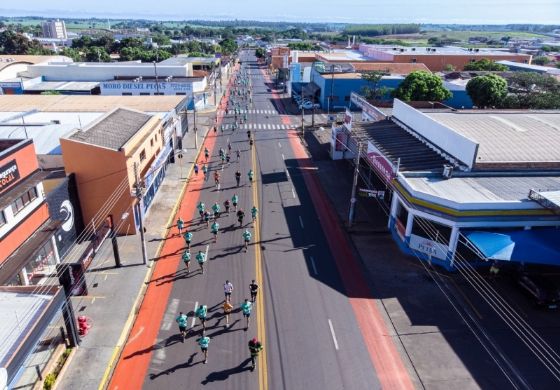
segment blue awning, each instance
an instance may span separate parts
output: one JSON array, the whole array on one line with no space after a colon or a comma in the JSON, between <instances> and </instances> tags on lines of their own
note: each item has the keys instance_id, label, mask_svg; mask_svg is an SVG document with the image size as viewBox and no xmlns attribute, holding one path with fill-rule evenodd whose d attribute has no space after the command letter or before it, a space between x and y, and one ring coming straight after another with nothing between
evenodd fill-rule
<instances>
[{"instance_id":1,"label":"blue awning","mask_svg":"<svg viewBox=\"0 0 560 390\"><path fill-rule=\"evenodd\" d=\"M533 230L518 230L494 232L488 231L473 231L464 233L471 244L486 258L492 260L498 260L525 263L560 265L560 229L552 227L543 229L541 228Z\"/></svg>"}]
</instances>

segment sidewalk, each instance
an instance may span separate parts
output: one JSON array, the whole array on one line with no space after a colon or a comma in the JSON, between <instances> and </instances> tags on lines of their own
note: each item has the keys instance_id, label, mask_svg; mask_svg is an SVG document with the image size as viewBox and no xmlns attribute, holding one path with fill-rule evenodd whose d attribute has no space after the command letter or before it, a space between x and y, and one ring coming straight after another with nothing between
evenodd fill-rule
<instances>
[{"instance_id":1,"label":"sidewalk","mask_svg":"<svg viewBox=\"0 0 560 390\"><path fill-rule=\"evenodd\" d=\"M65 389L96 390L104 385L116 360L118 353L126 340L148 279L153 269L142 264L140 238L138 234L118 238L122 268L115 268L112 246L110 240L105 241L86 274L89 292L88 297L76 297L72 299L76 316L83 315L91 319L92 327L87 335L83 337L81 345L75 351L62 378L57 381L56 388ZM198 153L194 146L194 132L187 133L183 139L184 151L182 159L176 159L176 163L168 166L165 179L156 195L145 219L147 252L149 261L157 257L168 228L175 224L170 219L174 212L178 200L182 194L184 185ZM203 120L199 127L199 135L203 141L207 134L209 127ZM199 142L199 149L204 142Z\"/></svg>"}]
</instances>

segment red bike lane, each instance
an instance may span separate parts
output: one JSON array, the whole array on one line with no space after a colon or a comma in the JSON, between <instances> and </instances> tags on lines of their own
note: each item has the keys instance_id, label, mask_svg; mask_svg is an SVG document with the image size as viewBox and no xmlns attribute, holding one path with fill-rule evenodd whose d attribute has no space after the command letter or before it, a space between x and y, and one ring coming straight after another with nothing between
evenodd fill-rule
<instances>
[{"instance_id":1,"label":"red bike lane","mask_svg":"<svg viewBox=\"0 0 560 390\"><path fill-rule=\"evenodd\" d=\"M178 268L185 245L183 237L177 234L174 225L168 229L165 241L157 258L153 263L154 269L132 329L129 334L128 339L121 353L110 380L108 388L112 390L133 389L140 389L144 383L152 356L153 347L156 342L157 337L174 283L157 284L152 282L172 276ZM179 215L185 217L194 216L196 206L204 183L203 174L190 179L179 201L180 205L171 220L175 221ZM210 134L210 130L200 150L207 148L211 154L215 145L217 133ZM216 127L222 123L224 104L229 96L231 81L218 109Z\"/></svg>"}]
</instances>

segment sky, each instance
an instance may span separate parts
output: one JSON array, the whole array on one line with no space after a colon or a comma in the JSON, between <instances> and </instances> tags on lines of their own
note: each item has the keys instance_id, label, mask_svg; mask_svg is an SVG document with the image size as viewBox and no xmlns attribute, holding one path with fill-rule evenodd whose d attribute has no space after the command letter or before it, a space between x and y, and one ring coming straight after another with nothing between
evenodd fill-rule
<instances>
[{"instance_id":1,"label":"sky","mask_svg":"<svg viewBox=\"0 0 560 390\"><path fill-rule=\"evenodd\" d=\"M197 0L85 0L29 0L18 2L7 0L0 0L0 16L8 16L85 17L172 20L205 19L221 20L242 19L247 20L311 22L376 23L428 23L451 24L505 24L520 23L543 24L560 24L560 0L310 0L213 0L208 2Z\"/></svg>"}]
</instances>

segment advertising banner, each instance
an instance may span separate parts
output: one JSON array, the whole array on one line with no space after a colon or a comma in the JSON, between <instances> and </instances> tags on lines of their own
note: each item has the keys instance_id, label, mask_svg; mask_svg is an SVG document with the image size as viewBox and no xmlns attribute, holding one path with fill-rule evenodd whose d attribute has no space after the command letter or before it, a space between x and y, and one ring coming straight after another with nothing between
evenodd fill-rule
<instances>
[{"instance_id":1,"label":"advertising banner","mask_svg":"<svg viewBox=\"0 0 560 390\"><path fill-rule=\"evenodd\" d=\"M412 234L411 233L409 246L410 248L426 254L431 257L435 257L441 259L446 259L447 255L447 246L441 243L436 242L423 237Z\"/></svg>"},{"instance_id":2,"label":"advertising banner","mask_svg":"<svg viewBox=\"0 0 560 390\"><path fill-rule=\"evenodd\" d=\"M383 112L371 104L365 99L361 96L352 91L350 100L353 104L362 109L362 121L378 121L386 119L388 117Z\"/></svg>"},{"instance_id":3,"label":"advertising banner","mask_svg":"<svg viewBox=\"0 0 560 390\"><path fill-rule=\"evenodd\" d=\"M381 175L385 181L389 183L395 178L397 169L395 165L388 159L384 156L380 150L375 147L371 141L368 141L367 156L367 162L371 165L373 169Z\"/></svg>"},{"instance_id":4,"label":"advertising banner","mask_svg":"<svg viewBox=\"0 0 560 390\"><path fill-rule=\"evenodd\" d=\"M9 162L1 167L0 168L0 192L1 192L12 186L20 177L18 167L15 159Z\"/></svg>"}]
</instances>

